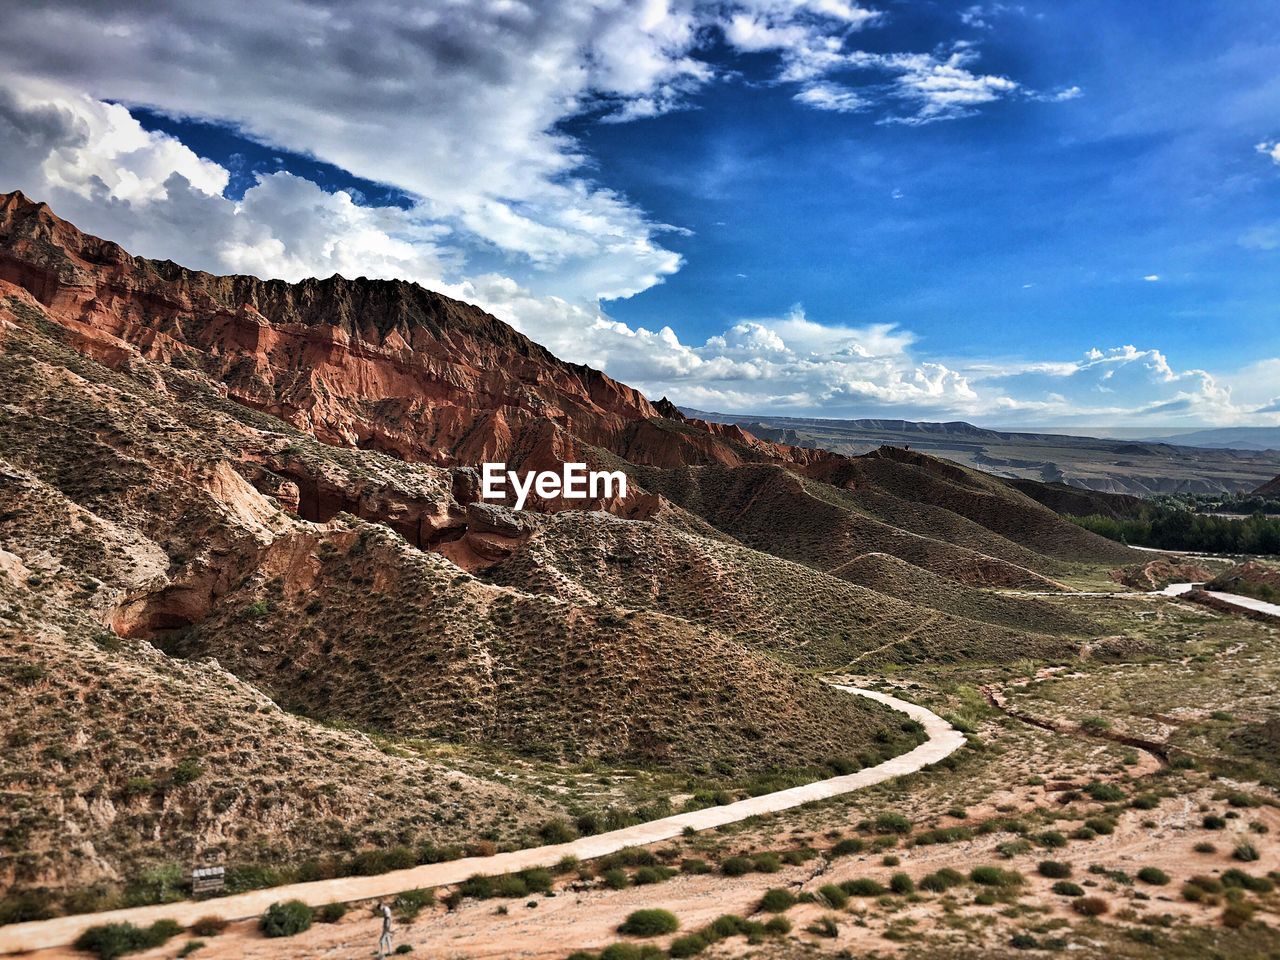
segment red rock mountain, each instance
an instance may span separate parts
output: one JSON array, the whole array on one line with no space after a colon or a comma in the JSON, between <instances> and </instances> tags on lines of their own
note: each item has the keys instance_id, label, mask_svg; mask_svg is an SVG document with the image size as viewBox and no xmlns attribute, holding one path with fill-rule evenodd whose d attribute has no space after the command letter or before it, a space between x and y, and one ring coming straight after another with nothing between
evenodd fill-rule
<instances>
[{"instance_id":1,"label":"red rock mountain","mask_svg":"<svg viewBox=\"0 0 1280 960\"><path fill-rule=\"evenodd\" d=\"M382 451L406 460L447 466L496 461L536 468L567 460L594 460L593 447L634 463L657 466L765 461L800 465L830 458L828 454L762 442L736 426L685 420L670 403L653 404L639 392L590 367L564 362L507 324L477 308L407 282L334 277L291 283L245 276L218 276L128 254L117 244L82 232L16 191L0 197L0 279L24 288L78 338L78 349L109 366L124 363L136 348L147 358L198 369L223 383L234 400L274 415L328 443Z\"/></svg>"},{"instance_id":2,"label":"red rock mountain","mask_svg":"<svg viewBox=\"0 0 1280 960\"><path fill-rule=\"evenodd\" d=\"M1277 477L1259 487L1253 491L1253 496L1272 497L1280 497L1280 476Z\"/></svg>"}]
</instances>

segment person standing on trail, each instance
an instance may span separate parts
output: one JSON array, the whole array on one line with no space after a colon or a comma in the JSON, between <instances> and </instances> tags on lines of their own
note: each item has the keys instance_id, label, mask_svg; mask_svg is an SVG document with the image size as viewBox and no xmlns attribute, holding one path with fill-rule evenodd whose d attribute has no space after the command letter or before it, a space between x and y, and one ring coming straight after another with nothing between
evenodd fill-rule
<instances>
[{"instance_id":1,"label":"person standing on trail","mask_svg":"<svg viewBox=\"0 0 1280 960\"><path fill-rule=\"evenodd\" d=\"M390 906L383 901L379 901L375 912L381 916L382 924L377 957L383 960L391 954L392 948L392 914Z\"/></svg>"}]
</instances>

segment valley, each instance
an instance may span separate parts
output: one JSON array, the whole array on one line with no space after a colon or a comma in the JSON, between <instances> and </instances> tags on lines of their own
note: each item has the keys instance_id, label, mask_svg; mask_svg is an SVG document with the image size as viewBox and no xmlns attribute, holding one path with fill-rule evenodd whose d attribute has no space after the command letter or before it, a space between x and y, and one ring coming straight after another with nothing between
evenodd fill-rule
<instances>
[{"instance_id":1,"label":"valley","mask_svg":"<svg viewBox=\"0 0 1280 960\"><path fill-rule=\"evenodd\" d=\"M1277 940L1276 620L1161 588L1203 575L1240 596L1271 581L1220 558L1154 558L1069 521L1066 515L1131 516L1134 498L993 474L913 442L848 452L688 415L589 368L565 363L484 311L407 283L334 278L296 283L216 276L130 255L17 193L0 198L0 877L0 951L40 948L33 956L87 956L70 941L113 920L163 927L141 956L366 957L378 937L371 898L393 902L397 942L429 956L625 960L689 956L994 955L1007 950L1070 950L1075 957L1269 957ZM484 496L484 463L558 474L572 464L627 480L576 497L535 485L524 508ZM257 915L297 895L306 899L295 936L263 937ZM630 936L617 930L635 910L669 909L680 929ZM227 898L189 901L193 865L223 866ZM1251 491L1280 470L1262 453L1238 473ZM1178 462L1225 490L1223 479L1198 452Z\"/></svg>"}]
</instances>

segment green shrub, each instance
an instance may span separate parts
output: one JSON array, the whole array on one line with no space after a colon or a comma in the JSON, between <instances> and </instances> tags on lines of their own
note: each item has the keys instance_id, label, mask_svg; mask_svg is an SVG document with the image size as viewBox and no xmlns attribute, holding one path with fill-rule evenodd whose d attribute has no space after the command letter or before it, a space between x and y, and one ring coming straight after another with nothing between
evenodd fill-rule
<instances>
[{"instance_id":1,"label":"green shrub","mask_svg":"<svg viewBox=\"0 0 1280 960\"><path fill-rule=\"evenodd\" d=\"M1084 788L1084 792L1095 801L1104 802L1116 802L1125 799L1125 793L1116 785L1099 781L1094 781Z\"/></svg>"},{"instance_id":2,"label":"green shrub","mask_svg":"<svg viewBox=\"0 0 1280 960\"><path fill-rule=\"evenodd\" d=\"M928 845L958 842L969 840L973 838L974 834L971 828L960 826L939 828L921 832L915 835L911 841L917 845Z\"/></svg>"},{"instance_id":3,"label":"green shrub","mask_svg":"<svg viewBox=\"0 0 1280 960\"><path fill-rule=\"evenodd\" d=\"M579 836L578 831L566 821L558 819L546 821L539 829L539 835L548 844L558 844L570 842Z\"/></svg>"},{"instance_id":4,"label":"green shrub","mask_svg":"<svg viewBox=\"0 0 1280 960\"><path fill-rule=\"evenodd\" d=\"M901 895L907 895L915 892L915 883L909 875L903 872L899 872L892 875L889 886L894 893Z\"/></svg>"},{"instance_id":5,"label":"green shrub","mask_svg":"<svg viewBox=\"0 0 1280 960\"><path fill-rule=\"evenodd\" d=\"M1271 893L1275 888L1275 883L1267 877L1255 877L1237 868L1232 868L1223 872L1221 876L1221 883L1226 888L1244 889L1257 893Z\"/></svg>"},{"instance_id":6,"label":"green shrub","mask_svg":"<svg viewBox=\"0 0 1280 960\"><path fill-rule=\"evenodd\" d=\"M835 884L827 884L818 888L816 892L818 896L834 909L842 909L848 904L849 898L849 894L839 886Z\"/></svg>"},{"instance_id":7,"label":"green shrub","mask_svg":"<svg viewBox=\"0 0 1280 960\"><path fill-rule=\"evenodd\" d=\"M607 947L600 953L599 960L662 960L666 956L665 952L652 945L638 945L627 943L616 943Z\"/></svg>"},{"instance_id":8,"label":"green shrub","mask_svg":"<svg viewBox=\"0 0 1280 960\"><path fill-rule=\"evenodd\" d=\"M654 908L638 910L631 913L623 923L618 927L618 931L628 935L646 937L657 936L675 932L679 927L679 922L676 916L668 910Z\"/></svg>"},{"instance_id":9,"label":"green shrub","mask_svg":"<svg viewBox=\"0 0 1280 960\"><path fill-rule=\"evenodd\" d=\"M763 895L760 904L759 909L766 912L775 913L781 913L791 908L797 901L795 895L788 890L781 888L772 888Z\"/></svg>"},{"instance_id":10,"label":"green shrub","mask_svg":"<svg viewBox=\"0 0 1280 960\"><path fill-rule=\"evenodd\" d=\"M1051 889L1053 893L1063 896L1072 897L1082 897L1085 892L1083 888L1077 884L1073 882L1065 880L1060 880L1053 884Z\"/></svg>"},{"instance_id":11,"label":"green shrub","mask_svg":"<svg viewBox=\"0 0 1280 960\"><path fill-rule=\"evenodd\" d=\"M313 917L311 908L301 901L295 899L272 904L260 918L258 926L265 937L276 938L296 935L310 928Z\"/></svg>"},{"instance_id":12,"label":"green shrub","mask_svg":"<svg viewBox=\"0 0 1280 960\"><path fill-rule=\"evenodd\" d=\"M1226 828L1226 820L1219 816L1210 814L1204 816L1202 820L1202 825L1205 830L1222 830Z\"/></svg>"},{"instance_id":13,"label":"green shrub","mask_svg":"<svg viewBox=\"0 0 1280 960\"><path fill-rule=\"evenodd\" d=\"M1224 926L1233 929L1243 926L1254 918L1255 909L1252 904L1241 902L1234 902L1226 904L1221 919Z\"/></svg>"},{"instance_id":14,"label":"green shrub","mask_svg":"<svg viewBox=\"0 0 1280 960\"><path fill-rule=\"evenodd\" d=\"M710 946L710 942L700 933L690 933L677 938L673 941L668 949L668 955L673 958L686 958L695 956Z\"/></svg>"},{"instance_id":15,"label":"green shrub","mask_svg":"<svg viewBox=\"0 0 1280 960\"><path fill-rule=\"evenodd\" d=\"M73 944L76 949L93 954L102 960L112 960L125 954L152 949L162 945L182 931L182 926L171 920L161 920L144 929L127 922L91 927L84 931Z\"/></svg>"},{"instance_id":16,"label":"green shrub","mask_svg":"<svg viewBox=\"0 0 1280 960\"><path fill-rule=\"evenodd\" d=\"M1143 882L1153 885L1166 885L1170 880L1169 875L1159 868L1151 867L1144 867L1138 871L1137 878Z\"/></svg>"},{"instance_id":17,"label":"green shrub","mask_svg":"<svg viewBox=\"0 0 1280 960\"><path fill-rule=\"evenodd\" d=\"M777 853L771 852L763 852L754 855L752 858L753 867L757 872L766 873L775 873L780 871L782 867L781 859Z\"/></svg>"},{"instance_id":18,"label":"green shrub","mask_svg":"<svg viewBox=\"0 0 1280 960\"><path fill-rule=\"evenodd\" d=\"M392 907L401 919L410 921L417 917L422 909L435 903L435 891L431 889L413 889L399 894L392 903Z\"/></svg>"},{"instance_id":19,"label":"green shrub","mask_svg":"<svg viewBox=\"0 0 1280 960\"><path fill-rule=\"evenodd\" d=\"M694 875L705 874L711 872L711 867L705 860L697 858L687 858L681 861L680 872Z\"/></svg>"},{"instance_id":20,"label":"green shrub","mask_svg":"<svg viewBox=\"0 0 1280 960\"><path fill-rule=\"evenodd\" d=\"M1240 841L1235 846L1233 850L1233 857L1237 860L1244 862L1252 862L1257 861L1260 857L1259 852L1254 844L1248 841Z\"/></svg>"},{"instance_id":21,"label":"green shrub","mask_svg":"<svg viewBox=\"0 0 1280 960\"><path fill-rule=\"evenodd\" d=\"M931 892L943 892L964 882L964 878L962 874L951 868L943 868L922 878L919 885L921 889Z\"/></svg>"},{"instance_id":22,"label":"green shrub","mask_svg":"<svg viewBox=\"0 0 1280 960\"><path fill-rule=\"evenodd\" d=\"M1100 916L1108 912L1109 906L1105 899L1095 896L1085 896L1074 900L1071 907L1083 916L1092 917Z\"/></svg>"},{"instance_id":23,"label":"green shrub","mask_svg":"<svg viewBox=\"0 0 1280 960\"><path fill-rule=\"evenodd\" d=\"M636 870L632 876L632 882L638 886L651 885L665 881L675 875L676 871L667 867L641 867Z\"/></svg>"},{"instance_id":24,"label":"green shrub","mask_svg":"<svg viewBox=\"0 0 1280 960\"><path fill-rule=\"evenodd\" d=\"M1113 821L1103 818L1089 818L1084 822L1084 826L1099 835L1110 835L1114 833L1115 825Z\"/></svg>"},{"instance_id":25,"label":"green shrub","mask_svg":"<svg viewBox=\"0 0 1280 960\"><path fill-rule=\"evenodd\" d=\"M1159 804L1159 798L1151 794L1143 794L1133 798L1129 804L1134 808L1142 810L1148 810L1155 809Z\"/></svg>"},{"instance_id":26,"label":"green shrub","mask_svg":"<svg viewBox=\"0 0 1280 960\"><path fill-rule=\"evenodd\" d=\"M776 935L785 935L791 932L793 926L790 920L784 916L775 916L766 922L763 929L768 933Z\"/></svg>"},{"instance_id":27,"label":"green shrub","mask_svg":"<svg viewBox=\"0 0 1280 960\"><path fill-rule=\"evenodd\" d=\"M220 917L214 916L206 916L197 920L190 928L192 933L200 937L212 937L221 934L228 925L228 921Z\"/></svg>"},{"instance_id":28,"label":"green shrub","mask_svg":"<svg viewBox=\"0 0 1280 960\"><path fill-rule=\"evenodd\" d=\"M724 875L732 877L742 876L752 871L754 867L752 860L745 856L733 856L728 858L721 863L721 870Z\"/></svg>"},{"instance_id":29,"label":"green shrub","mask_svg":"<svg viewBox=\"0 0 1280 960\"><path fill-rule=\"evenodd\" d=\"M839 887L848 895L862 897L883 895L886 891L885 887L873 878L857 878L842 882Z\"/></svg>"},{"instance_id":30,"label":"green shrub","mask_svg":"<svg viewBox=\"0 0 1280 960\"><path fill-rule=\"evenodd\" d=\"M188 941L179 951L176 956L180 960L187 957L203 948L207 945L202 940L194 939Z\"/></svg>"},{"instance_id":31,"label":"green shrub","mask_svg":"<svg viewBox=\"0 0 1280 960\"><path fill-rule=\"evenodd\" d=\"M602 879L609 888L615 890L620 890L626 888L630 883L630 879L626 871L620 868L613 868L605 871L602 875Z\"/></svg>"},{"instance_id":32,"label":"green shrub","mask_svg":"<svg viewBox=\"0 0 1280 960\"><path fill-rule=\"evenodd\" d=\"M1061 848L1067 845L1067 838L1061 833L1057 831L1045 831L1036 836L1035 840L1042 846L1051 849L1056 849Z\"/></svg>"},{"instance_id":33,"label":"green shrub","mask_svg":"<svg viewBox=\"0 0 1280 960\"><path fill-rule=\"evenodd\" d=\"M971 869L969 876L970 881L978 885L987 886L1008 887L1021 885L1023 881L1022 875L1015 871L1008 871L992 866L981 866Z\"/></svg>"},{"instance_id":34,"label":"green shrub","mask_svg":"<svg viewBox=\"0 0 1280 960\"><path fill-rule=\"evenodd\" d=\"M865 842L858 838L843 838L834 845L831 850L831 855L837 857L858 854L864 851L866 847Z\"/></svg>"},{"instance_id":35,"label":"green shrub","mask_svg":"<svg viewBox=\"0 0 1280 960\"><path fill-rule=\"evenodd\" d=\"M827 916L819 919L807 927L806 930L814 935L833 939L837 937L839 932L838 925L833 917Z\"/></svg>"},{"instance_id":36,"label":"green shrub","mask_svg":"<svg viewBox=\"0 0 1280 960\"><path fill-rule=\"evenodd\" d=\"M1071 876L1072 870L1069 864L1056 861L1047 860L1041 862L1038 866L1038 871L1041 876L1054 879L1063 879Z\"/></svg>"},{"instance_id":37,"label":"green shrub","mask_svg":"<svg viewBox=\"0 0 1280 960\"><path fill-rule=\"evenodd\" d=\"M902 814L894 812L882 812L875 817L874 826L876 832L886 834L905 834L911 832L912 822Z\"/></svg>"}]
</instances>

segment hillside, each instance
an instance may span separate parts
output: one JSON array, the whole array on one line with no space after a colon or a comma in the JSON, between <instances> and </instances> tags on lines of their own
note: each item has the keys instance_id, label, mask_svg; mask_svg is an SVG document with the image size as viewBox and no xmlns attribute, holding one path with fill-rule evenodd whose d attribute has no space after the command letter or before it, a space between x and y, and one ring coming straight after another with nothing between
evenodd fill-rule
<instances>
[{"instance_id":1,"label":"hillside","mask_svg":"<svg viewBox=\"0 0 1280 960\"><path fill-rule=\"evenodd\" d=\"M295 877L372 848L532 844L546 820L615 808L665 809L673 793L706 784L741 791L768 778L805 779L902 753L919 732L880 704L835 693L813 671L858 665L1006 662L1023 655L1069 659L1097 630L1090 621L982 590L993 585L1057 589L1056 577L1081 565L1110 564L1120 548L1062 521L1033 498L974 471L899 449L853 459L764 442L737 428L700 423L590 369L564 364L494 318L411 285L336 278L293 285L189 272L88 236L17 194L0 201L0 480L8 497L0 522L4 685L15 708L0 711L0 737L16 760L0 805L5 885L44 890L54 910L125 899L143 876L214 847L237 869L268 860ZM630 496L597 503L536 502L528 513L481 501L477 465L487 456L530 467L577 457L632 475ZM582 796L546 787L582 769L623 770ZM893 555L891 576L856 561L875 551ZM77 836L77 854L56 837Z\"/></svg>"}]
</instances>

